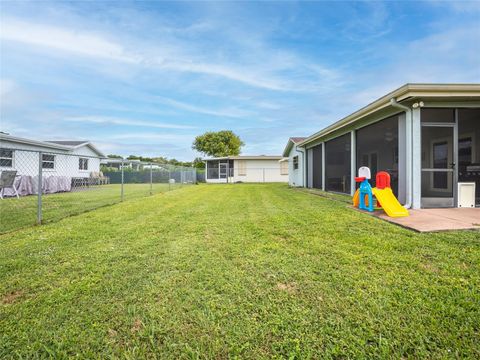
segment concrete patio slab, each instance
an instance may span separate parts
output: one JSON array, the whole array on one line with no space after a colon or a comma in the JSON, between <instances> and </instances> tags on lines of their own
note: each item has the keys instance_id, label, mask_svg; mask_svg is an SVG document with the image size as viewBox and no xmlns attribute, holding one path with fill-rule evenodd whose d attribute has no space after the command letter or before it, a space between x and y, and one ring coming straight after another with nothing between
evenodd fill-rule
<instances>
[{"instance_id":1,"label":"concrete patio slab","mask_svg":"<svg viewBox=\"0 0 480 360\"><path fill-rule=\"evenodd\" d=\"M408 217L396 218L390 218L381 210L376 211L372 214L382 219L419 232L429 232L455 230L478 229L480 230L480 208L446 208L444 209L427 209L409 210L410 216Z\"/></svg>"}]
</instances>

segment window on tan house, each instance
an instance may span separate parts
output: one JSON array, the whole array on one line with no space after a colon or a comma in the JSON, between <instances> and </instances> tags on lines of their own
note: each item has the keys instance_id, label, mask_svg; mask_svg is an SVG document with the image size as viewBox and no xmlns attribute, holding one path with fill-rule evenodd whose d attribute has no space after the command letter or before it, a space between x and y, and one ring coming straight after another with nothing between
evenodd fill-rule
<instances>
[{"instance_id":1,"label":"window on tan house","mask_svg":"<svg viewBox=\"0 0 480 360\"><path fill-rule=\"evenodd\" d=\"M246 176L247 174L246 161L244 160L237 160L238 171L238 175L241 176Z\"/></svg>"},{"instance_id":2,"label":"window on tan house","mask_svg":"<svg viewBox=\"0 0 480 360\"><path fill-rule=\"evenodd\" d=\"M283 175L288 175L288 161L284 161L280 162L280 174Z\"/></svg>"}]
</instances>

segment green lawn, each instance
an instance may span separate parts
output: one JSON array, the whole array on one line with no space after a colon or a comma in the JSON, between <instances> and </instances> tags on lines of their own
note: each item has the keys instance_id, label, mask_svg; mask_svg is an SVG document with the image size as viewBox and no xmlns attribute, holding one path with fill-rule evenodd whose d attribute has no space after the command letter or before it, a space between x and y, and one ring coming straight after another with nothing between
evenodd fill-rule
<instances>
[{"instance_id":1,"label":"green lawn","mask_svg":"<svg viewBox=\"0 0 480 360\"><path fill-rule=\"evenodd\" d=\"M254 184L231 185L199 185L106 207L43 226L29 228L0 236L0 358L52 357L109 358L272 358L480 358L480 232L471 231L429 234L418 234L350 209L343 203L288 188L284 185Z\"/></svg>"},{"instance_id":2,"label":"green lawn","mask_svg":"<svg viewBox=\"0 0 480 360\"><path fill-rule=\"evenodd\" d=\"M43 222L56 221L67 216L79 214L102 206L114 204L121 201L121 184L112 184L110 185L94 186L74 192L59 193L43 195ZM19 199L13 197L0 200L0 234L35 224L37 220L37 195L32 196L24 196ZM124 200L144 197L150 195L150 184L124 184ZM181 184L170 184L158 183L152 185L152 194L161 193L173 189L181 187Z\"/></svg>"}]
</instances>

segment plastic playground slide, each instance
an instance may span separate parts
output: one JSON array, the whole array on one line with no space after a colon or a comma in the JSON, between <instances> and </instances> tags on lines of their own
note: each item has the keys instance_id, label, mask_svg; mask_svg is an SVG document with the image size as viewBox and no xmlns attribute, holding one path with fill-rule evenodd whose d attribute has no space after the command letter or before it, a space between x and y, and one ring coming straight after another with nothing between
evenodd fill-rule
<instances>
[{"instance_id":1,"label":"plastic playground slide","mask_svg":"<svg viewBox=\"0 0 480 360\"><path fill-rule=\"evenodd\" d=\"M409 216L408 210L403 207L398 201L393 193L391 188L377 189L379 188L373 188L373 193L377 200L381 205L386 214L391 217L402 217Z\"/></svg>"},{"instance_id":2,"label":"plastic playground slide","mask_svg":"<svg viewBox=\"0 0 480 360\"><path fill-rule=\"evenodd\" d=\"M373 197L375 197L377 201L377 207L381 207L389 217L402 217L409 216L408 210L403 207L394 195L390 185L390 176L387 172L383 171L378 172L376 176L376 187L372 188L369 182L371 178L370 168L363 166L359 168L359 176L355 178L356 182L360 183L360 187L355 192L353 198L353 206L363 210L374 212ZM372 204L368 204L371 200Z\"/></svg>"}]
</instances>

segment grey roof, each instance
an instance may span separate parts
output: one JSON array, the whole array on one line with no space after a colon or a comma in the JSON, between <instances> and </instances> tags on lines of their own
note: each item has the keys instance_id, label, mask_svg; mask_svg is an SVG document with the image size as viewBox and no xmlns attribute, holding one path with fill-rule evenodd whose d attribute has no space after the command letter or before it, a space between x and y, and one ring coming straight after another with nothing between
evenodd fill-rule
<instances>
[{"instance_id":1,"label":"grey roof","mask_svg":"<svg viewBox=\"0 0 480 360\"><path fill-rule=\"evenodd\" d=\"M81 141L42 141L23 138L18 137L7 134L3 132L0 132L0 141L10 141L18 143L39 146L56 149L63 150L71 151L76 148L82 146L88 146L102 158L105 158L106 156L90 142L85 140Z\"/></svg>"},{"instance_id":2,"label":"grey roof","mask_svg":"<svg viewBox=\"0 0 480 360\"><path fill-rule=\"evenodd\" d=\"M290 137L284 150L282 154L284 157L288 157L291 150L294 145L298 144L307 139L307 137Z\"/></svg>"},{"instance_id":3,"label":"grey roof","mask_svg":"<svg viewBox=\"0 0 480 360\"><path fill-rule=\"evenodd\" d=\"M290 140L294 143L296 144L297 143L301 142L307 138L308 137L290 137Z\"/></svg>"},{"instance_id":4,"label":"grey roof","mask_svg":"<svg viewBox=\"0 0 480 360\"><path fill-rule=\"evenodd\" d=\"M56 140L52 141L48 141L46 142L53 143L61 145L74 146L76 146L87 143L89 142L85 140L83 141L59 141Z\"/></svg>"}]
</instances>

